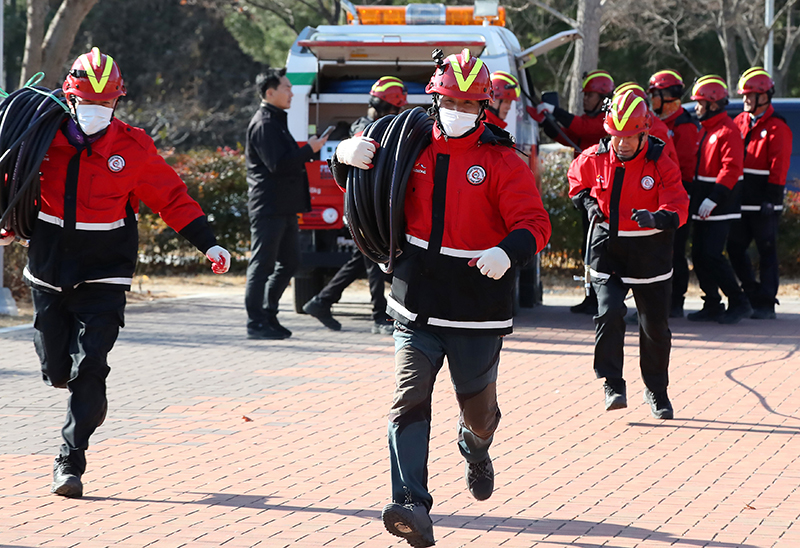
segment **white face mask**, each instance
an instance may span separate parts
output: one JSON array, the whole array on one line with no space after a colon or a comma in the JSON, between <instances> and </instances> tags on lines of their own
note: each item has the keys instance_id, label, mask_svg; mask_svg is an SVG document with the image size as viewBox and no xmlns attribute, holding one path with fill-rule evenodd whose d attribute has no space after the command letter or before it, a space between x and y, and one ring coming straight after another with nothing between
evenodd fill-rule
<instances>
[{"instance_id":1,"label":"white face mask","mask_svg":"<svg viewBox=\"0 0 800 548\"><path fill-rule=\"evenodd\" d=\"M478 115L474 114L459 112L454 110L439 108L439 119L442 127L447 136L456 138L463 135L475 127Z\"/></svg>"},{"instance_id":2,"label":"white face mask","mask_svg":"<svg viewBox=\"0 0 800 548\"><path fill-rule=\"evenodd\" d=\"M76 107L76 115L78 123L83 131L88 136L93 135L107 128L110 124L114 109L98 105L78 104Z\"/></svg>"}]
</instances>

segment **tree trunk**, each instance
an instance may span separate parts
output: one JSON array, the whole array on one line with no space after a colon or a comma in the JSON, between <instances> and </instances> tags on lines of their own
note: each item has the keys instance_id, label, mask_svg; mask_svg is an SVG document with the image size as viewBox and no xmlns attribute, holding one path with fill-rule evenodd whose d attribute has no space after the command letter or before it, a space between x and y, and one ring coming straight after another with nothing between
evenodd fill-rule
<instances>
[{"instance_id":1,"label":"tree trunk","mask_svg":"<svg viewBox=\"0 0 800 548\"><path fill-rule=\"evenodd\" d=\"M717 18L717 34L723 53L725 63L726 73L725 77L729 90L729 95L734 96L739 73L736 42L736 34L734 26L735 22L735 9L731 5L731 0L722 0L720 12Z\"/></svg>"},{"instance_id":2,"label":"tree trunk","mask_svg":"<svg viewBox=\"0 0 800 548\"><path fill-rule=\"evenodd\" d=\"M583 113L581 87L584 73L596 69L599 57L599 39L602 11L601 0L579 0L577 14L578 27L583 35L583 39L577 41L572 66L569 86L570 90L569 112L579 115Z\"/></svg>"},{"instance_id":3,"label":"tree trunk","mask_svg":"<svg viewBox=\"0 0 800 548\"><path fill-rule=\"evenodd\" d=\"M46 0L27 0L27 18L26 39L20 76L19 87L22 87L32 75L36 73L41 65L42 55L42 44L44 33L44 21L47 9L47 4Z\"/></svg>"},{"instance_id":4,"label":"tree trunk","mask_svg":"<svg viewBox=\"0 0 800 548\"><path fill-rule=\"evenodd\" d=\"M26 48L20 80L20 86L24 85L33 74L40 71L45 72L45 77L41 84L47 87L54 88L59 86L64 76L64 71L73 42L83 20L98 0L63 0L48 27L44 36L44 20L47 10L47 0L28 0L28 34L26 38ZM32 6L36 9L35 18L31 17Z\"/></svg>"}]
</instances>

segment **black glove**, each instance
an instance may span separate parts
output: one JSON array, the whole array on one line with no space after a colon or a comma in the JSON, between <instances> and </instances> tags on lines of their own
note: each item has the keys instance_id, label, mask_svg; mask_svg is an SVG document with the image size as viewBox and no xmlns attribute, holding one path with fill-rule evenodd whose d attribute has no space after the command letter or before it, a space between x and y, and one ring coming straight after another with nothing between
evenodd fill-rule
<instances>
[{"instance_id":1,"label":"black glove","mask_svg":"<svg viewBox=\"0 0 800 548\"><path fill-rule=\"evenodd\" d=\"M647 210L638 210L634 208L632 211L631 221L632 220L636 221L640 227L645 228L656 228L656 220L653 213Z\"/></svg>"},{"instance_id":2,"label":"black glove","mask_svg":"<svg viewBox=\"0 0 800 548\"><path fill-rule=\"evenodd\" d=\"M584 200L584 204L587 211L588 218L589 220L596 219L596 222L602 222L605 218L603 214L597 201L592 198L588 198Z\"/></svg>"},{"instance_id":3,"label":"black glove","mask_svg":"<svg viewBox=\"0 0 800 548\"><path fill-rule=\"evenodd\" d=\"M774 204L770 202L763 202L761 205L761 212L762 216L769 216L773 214L774 212Z\"/></svg>"}]
</instances>

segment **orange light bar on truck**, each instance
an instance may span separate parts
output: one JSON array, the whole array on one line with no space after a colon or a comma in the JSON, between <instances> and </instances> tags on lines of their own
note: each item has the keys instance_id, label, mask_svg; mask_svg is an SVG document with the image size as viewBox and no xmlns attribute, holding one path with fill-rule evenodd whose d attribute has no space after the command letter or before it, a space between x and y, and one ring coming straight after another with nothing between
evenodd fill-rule
<instances>
[{"instance_id":1,"label":"orange light bar on truck","mask_svg":"<svg viewBox=\"0 0 800 548\"><path fill-rule=\"evenodd\" d=\"M466 7L446 7L442 5L417 4L403 7L389 6L356 6L358 17L358 24L369 25L414 25L435 24L458 25L482 25L486 20L490 25L505 26L505 7L498 8L498 16L492 18L474 17L474 8L470 6ZM355 24L353 16L350 12L346 12L347 24Z\"/></svg>"}]
</instances>

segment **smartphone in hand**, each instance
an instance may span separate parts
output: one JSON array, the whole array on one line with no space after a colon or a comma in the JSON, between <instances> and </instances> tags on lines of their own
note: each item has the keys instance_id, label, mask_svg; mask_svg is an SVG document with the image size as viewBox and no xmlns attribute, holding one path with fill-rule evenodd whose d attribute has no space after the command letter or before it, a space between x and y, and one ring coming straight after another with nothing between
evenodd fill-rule
<instances>
[{"instance_id":1,"label":"smartphone in hand","mask_svg":"<svg viewBox=\"0 0 800 548\"><path fill-rule=\"evenodd\" d=\"M329 125L325 130L320 136L321 139L326 138L336 129L336 125Z\"/></svg>"}]
</instances>

